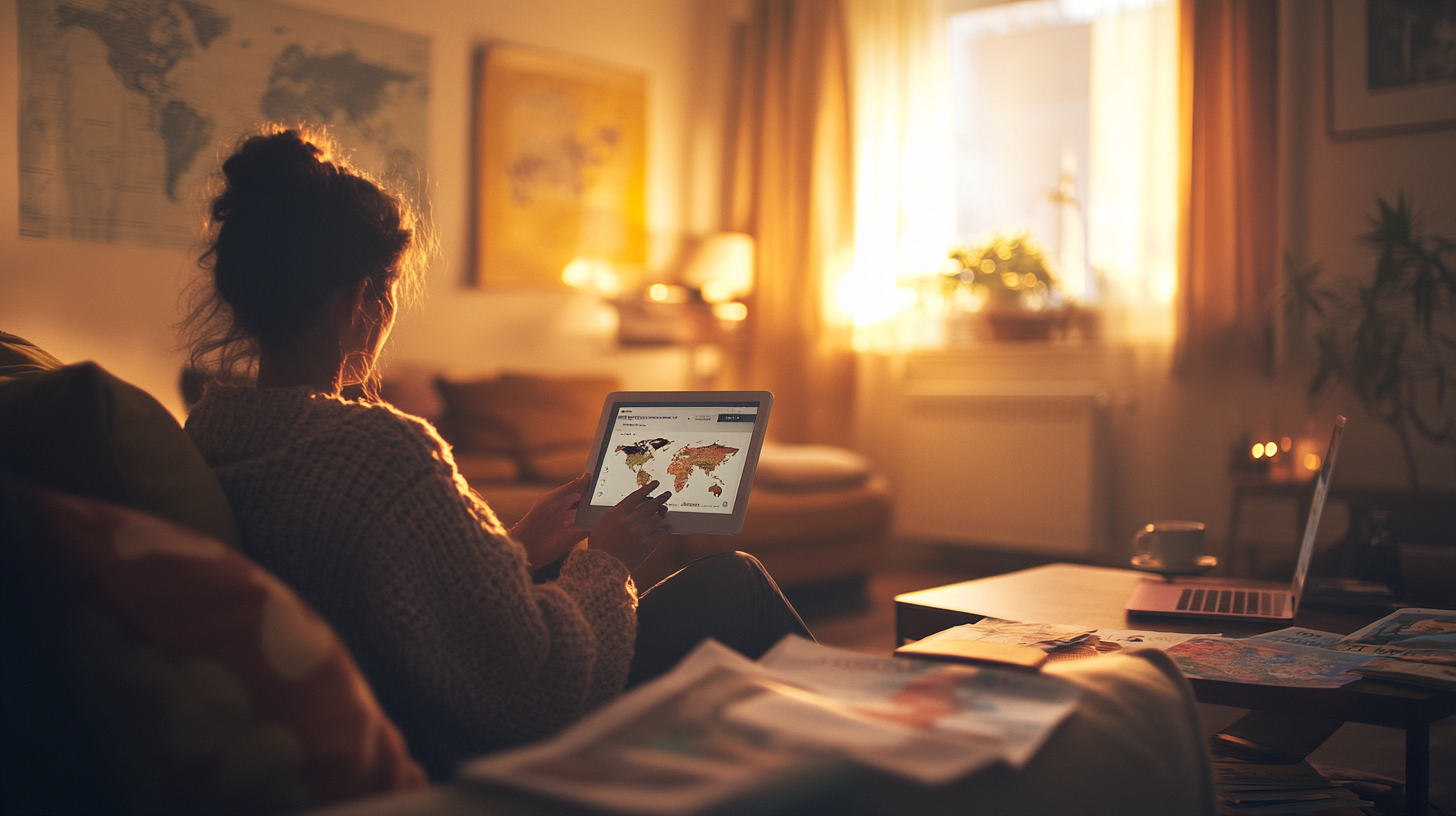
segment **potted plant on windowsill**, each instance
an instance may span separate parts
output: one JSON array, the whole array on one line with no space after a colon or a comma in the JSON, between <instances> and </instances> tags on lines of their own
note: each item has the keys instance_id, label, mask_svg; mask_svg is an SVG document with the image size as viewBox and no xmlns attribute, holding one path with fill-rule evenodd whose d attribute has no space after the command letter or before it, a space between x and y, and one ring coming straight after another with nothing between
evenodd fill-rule
<instances>
[{"instance_id":1,"label":"potted plant on windowsill","mask_svg":"<svg viewBox=\"0 0 1456 816\"><path fill-rule=\"evenodd\" d=\"M1358 237L1359 243L1374 250L1378 257L1372 277L1322 285L1320 263L1300 268L1286 255L1285 309L1290 318L1312 317L1317 366L1307 388L1312 401L1336 381L1348 387L1370 415L1391 427L1402 445L1412 489L1421 490L1410 433L1412 428L1433 443L1456 447L1456 419L1445 406L1448 380L1456 371L1456 260L1456 243L1443 236L1424 234L1408 196L1401 192L1393 205L1377 196L1378 214L1369 218L1370 231Z\"/></svg>"},{"instance_id":2,"label":"potted plant on windowsill","mask_svg":"<svg viewBox=\"0 0 1456 816\"><path fill-rule=\"evenodd\" d=\"M991 339L1001 341L1047 340L1066 329L1074 308L1058 286L1042 252L1025 233L999 234L977 247L956 247L948 256L955 263L937 278L938 289L947 302L967 312L979 313Z\"/></svg>"}]
</instances>

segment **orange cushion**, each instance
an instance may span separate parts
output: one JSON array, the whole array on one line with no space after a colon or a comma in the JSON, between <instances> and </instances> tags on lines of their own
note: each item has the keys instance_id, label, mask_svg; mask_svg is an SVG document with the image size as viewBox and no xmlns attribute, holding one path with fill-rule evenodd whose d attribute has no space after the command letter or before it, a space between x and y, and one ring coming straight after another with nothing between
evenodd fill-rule
<instances>
[{"instance_id":1,"label":"orange cushion","mask_svg":"<svg viewBox=\"0 0 1456 816\"><path fill-rule=\"evenodd\" d=\"M441 431L460 452L505 454L517 459L526 478L560 482L574 477L582 472L606 395L617 388L615 379L608 377L552 378L507 374L498 378L468 382L437 380L436 385L446 406Z\"/></svg>"},{"instance_id":2,"label":"orange cushion","mask_svg":"<svg viewBox=\"0 0 1456 816\"><path fill-rule=\"evenodd\" d=\"M109 758L131 810L150 812L277 812L392 791L423 788L426 778L331 627L276 578L218 541L150 515L91 500L35 490L29 492L39 538L61 566L62 584L74 597L57 625L70 644L70 666L81 707L92 719L103 754Z\"/></svg>"}]
</instances>

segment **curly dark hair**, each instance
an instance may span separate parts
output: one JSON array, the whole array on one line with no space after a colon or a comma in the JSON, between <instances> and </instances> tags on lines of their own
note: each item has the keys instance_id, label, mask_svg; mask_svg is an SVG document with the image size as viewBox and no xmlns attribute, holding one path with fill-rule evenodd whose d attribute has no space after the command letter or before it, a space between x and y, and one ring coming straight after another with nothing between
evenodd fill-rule
<instances>
[{"instance_id":1,"label":"curly dark hair","mask_svg":"<svg viewBox=\"0 0 1456 816\"><path fill-rule=\"evenodd\" d=\"M247 379L253 372L260 352L288 347L302 340L334 293L365 281L365 295L381 307L397 286L407 302L415 294L432 241L423 222L408 200L352 165L323 131L270 125L243 138L216 178L198 264L203 271L192 291L189 313L181 325L191 367L227 380Z\"/></svg>"}]
</instances>

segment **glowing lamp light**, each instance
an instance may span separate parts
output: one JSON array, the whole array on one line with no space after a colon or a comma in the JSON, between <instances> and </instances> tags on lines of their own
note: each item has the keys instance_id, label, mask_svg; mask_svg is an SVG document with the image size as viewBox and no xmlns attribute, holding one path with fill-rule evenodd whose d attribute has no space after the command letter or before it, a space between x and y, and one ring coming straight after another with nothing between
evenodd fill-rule
<instances>
[{"instance_id":1,"label":"glowing lamp light","mask_svg":"<svg viewBox=\"0 0 1456 816\"><path fill-rule=\"evenodd\" d=\"M715 317L721 320L732 322L738 322L746 319L748 311L745 304L738 302L727 302L725 303L715 303L712 310Z\"/></svg>"},{"instance_id":2,"label":"glowing lamp light","mask_svg":"<svg viewBox=\"0 0 1456 816\"><path fill-rule=\"evenodd\" d=\"M704 300L712 303L725 303L750 293L754 286L754 241L751 236L741 233L717 233L706 238L693 253L682 273L682 280L686 285L701 290Z\"/></svg>"},{"instance_id":3,"label":"glowing lamp light","mask_svg":"<svg viewBox=\"0 0 1456 816\"><path fill-rule=\"evenodd\" d=\"M1278 451L1278 446L1273 442L1269 442L1264 444L1264 453L1266 457L1274 457Z\"/></svg>"},{"instance_id":4,"label":"glowing lamp light","mask_svg":"<svg viewBox=\"0 0 1456 816\"><path fill-rule=\"evenodd\" d=\"M1302 480L1312 479L1319 471L1323 463L1321 442L1314 430L1314 426L1311 422L1305 432L1293 442L1292 457L1296 464L1293 469L1295 477Z\"/></svg>"},{"instance_id":5,"label":"glowing lamp light","mask_svg":"<svg viewBox=\"0 0 1456 816\"><path fill-rule=\"evenodd\" d=\"M679 304L689 302L692 298L690 290L680 285L659 283L649 286L646 293L648 300L658 303Z\"/></svg>"},{"instance_id":6,"label":"glowing lamp light","mask_svg":"<svg viewBox=\"0 0 1456 816\"><path fill-rule=\"evenodd\" d=\"M598 259L578 257L569 262L563 269L561 277L563 282L574 288L583 289L592 289L605 296L613 297L621 293L622 285L621 277L610 262Z\"/></svg>"},{"instance_id":7,"label":"glowing lamp light","mask_svg":"<svg viewBox=\"0 0 1456 816\"><path fill-rule=\"evenodd\" d=\"M1251 449L1250 454L1253 459L1259 459L1263 457L1264 453L1264 447L1262 443L1255 443Z\"/></svg>"},{"instance_id":8,"label":"glowing lamp light","mask_svg":"<svg viewBox=\"0 0 1456 816\"><path fill-rule=\"evenodd\" d=\"M724 281L714 280L708 280L702 286L701 292L704 300L711 303L723 303L731 300L736 294L734 285Z\"/></svg>"},{"instance_id":9,"label":"glowing lamp light","mask_svg":"<svg viewBox=\"0 0 1456 816\"><path fill-rule=\"evenodd\" d=\"M593 276L592 271L593 261L583 258L575 258L562 269L562 281L573 288L589 288Z\"/></svg>"}]
</instances>

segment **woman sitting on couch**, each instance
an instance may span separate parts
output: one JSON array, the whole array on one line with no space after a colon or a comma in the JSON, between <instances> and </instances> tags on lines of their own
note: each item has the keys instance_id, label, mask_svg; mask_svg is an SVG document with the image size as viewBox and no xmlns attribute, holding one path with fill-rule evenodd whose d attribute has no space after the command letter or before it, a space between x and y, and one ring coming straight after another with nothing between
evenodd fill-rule
<instances>
[{"instance_id":1,"label":"woman sitting on couch","mask_svg":"<svg viewBox=\"0 0 1456 816\"><path fill-rule=\"evenodd\" d=\"M463 758L549 735L624 689L665 671L704 637L714 637L755 658L786 633L809 634L757 560L734 552L697 561L638 598L629 573L671 532L663 520L667 492L651 497L656 481L626 498L589 533L586 549L574 549L584 535L572 523L585 475L547 495L509 532L457 473L449 449L429 424L377 402L341 399L343 387L368 381L395 316L399 292L411 289L426 254L420 228L408 205L335 156L319 134L273 128L247 139L222 166L223 188L212 202L203 265L210 273L187 325L193 363L231 372L256 368L256 388L212 383L187 420L186 429L216 471L240 524L247 553L289 583L336 627L420 762L438 779ZM549 567L554 577L537 584L529 570Z\"/></svg>"}]
</instances>

